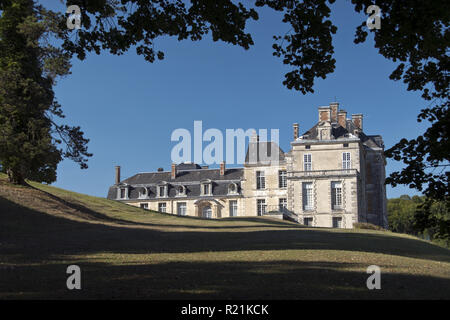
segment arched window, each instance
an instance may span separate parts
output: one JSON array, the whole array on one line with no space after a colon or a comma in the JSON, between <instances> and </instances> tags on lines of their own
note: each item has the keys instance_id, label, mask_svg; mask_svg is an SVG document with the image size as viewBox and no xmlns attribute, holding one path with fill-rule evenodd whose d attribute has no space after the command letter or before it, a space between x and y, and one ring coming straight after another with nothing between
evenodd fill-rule
<instances>
[{"instance_id":1,"label":"arched window","mask_svg":"<svg viewBox=\"0 0 450 320\"><path fill-rule=\"evenodd\" d=\"M143 187L141 189L140 187L139 194L139 198L146 198L148 196L148 192L147 188Z\"/></svg>"},{"instance_id":2,"label":"arched window","mask_svg":"<svg viewBox=\"0 0 450 320\"><path fill-rule=\"evenodd\" d=\"M179 187L178 185L176 189L177 193L177 196L185 196L186 194L186 187L181 185Z\"/></svg>"},{"instance_id":3,"label":"arched window","mask_svg":"<svg viewBox=\"0 0 450 320\"><path fill-rule=\"evenodd\" d=\"M228 194L237 194L238 192L238 188L236 183L230 183L228 186Z\"/></svg>"}]
</instances>

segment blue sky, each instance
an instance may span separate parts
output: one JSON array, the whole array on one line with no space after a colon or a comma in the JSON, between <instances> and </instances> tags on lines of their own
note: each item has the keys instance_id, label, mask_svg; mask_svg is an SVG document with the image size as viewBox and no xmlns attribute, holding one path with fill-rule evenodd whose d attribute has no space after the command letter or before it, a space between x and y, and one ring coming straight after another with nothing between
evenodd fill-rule
<instances>
[{"instance_id":1,"label":"blue sky","mask_svg":"<svg viewBox=\"0 0 450 320\"><path fill-rule=\"evenodd\" d=\"M272 56L273 35L284 34L290 27L281 23L281 15L270 10L259 10L260 19L247 25L256 43L250 50L213 41L208 37L200 42L180 41L170 38L158 38L154 47L165 52L165 59L151 64L136 54L134 48L123 56L113 56L105 52L100 55L90 54L85 61L74 60L71 75L59 81L55 90L58 101L62 104L68 123L80 126L90 140L89 149L94 155L89 161L89 169L81 170L73 162L66 160L59 165L56 186L83 193L104 197L114 180L114 165L122 166L122 179L138 172L154 171L159 167L170 170L171 150L176 143L170 140L172 131L178 128L193 130L194 120L203 120L203 129L218 128L224 132L228 128L280 128L280 143L283 150L288 151L292 135L292 123L298 122L302 133L317 122L317 107L328 104L336 99L347 113L364 113L364 131L368 134L381 134L387 148L403 137L412 138L423 132L425 125L416 122L416 116L425 105L419 93L407 92L404 83L389 80L389 75L396 65L378 54L371 39L364 44L355 45L353 41L355 29L367 17L355 13L349 1L339 1L333 5L332 21L339 28L333 41L337 63L335 72L323 80L317 80L314 87L316 93L305 95L282 86L284 75L288 70L280 59ZM403 194L417 194L406 186L388 188L388 197L397 197ZM387 173L400 169L401 164L388 160ZM50 1L42 1L46 6Z\"/></svg>"}]
</instances>

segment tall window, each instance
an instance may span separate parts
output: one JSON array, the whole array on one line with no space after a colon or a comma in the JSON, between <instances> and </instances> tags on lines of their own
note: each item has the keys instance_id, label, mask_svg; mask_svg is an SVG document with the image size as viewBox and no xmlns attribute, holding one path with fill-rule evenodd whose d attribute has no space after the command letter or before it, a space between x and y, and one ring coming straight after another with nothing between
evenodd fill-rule
<instances>
[{"instance_id":1,"label":"tall window","mask_svg":"<svg viewBox=\"0 0 450 320\"><path fill-rule=\"evenodd\" d=\"M333 228L342 228L342 218L340 217L334 217L333 216L332 221Z\"/></svg>"},{"instance_id":2,"label":"tall window","mask_svg":"<svg viewBox=\"0 0 450 320\"><path fill-rule=\"evenodd\" d=\"M158 186L158 197L166 197L166 186Z\"/></svg>"},{"instance_id":3,"label":"tall window","mask_svg":"<svg viewBox=\"0 0 450 320\"><path fill-rule=\"evenodd\" d=\"M180 202L178 203L177 204L177 214L180 215L185 216L186 214L186 202Z\"/></svg>"},{"instance_id":4,"label":"tall window","mask_svg":"<svg viewBox=\"0 0 450 320\"><path fill-rule=\"evenodd\" d=\"M306 182L308 183L303 183L302 187L303 193L303 210L313 210L314 205L313 204L313 189L312 182Z\"/></svg>"},{"instance_id":5,"label":"tall window","mask_svg":"<svg viewBox=\"0 0 450 320\"><path fill-rule=\"evenodd\" d=\"M237 214L238 210L238 207L237 200L230 200L229 204L230 206L230 216L232 216L233 217L239 215Z\"/></svg>"},{"instance_id":6,"label":"tall window","mask_svg":"<svg viewBox=\"0 0 450 320\"><path fill-rule=\"evenodd\" d=\"M209 219L213 218L212 217L212 210L210 206L204 206L202 212L203 210L203 217Z\"/></svg>"},{"instance_id":7,"label":"tall window","mask_svg":"<svg viewBox=\"0 0 450 320\"><path fill-rule=\"evenodd\" d=\"M311 171L312 169L312 158L311 154L304 154L304 171Z\"/></svg>"},{"instance_id":8,"label":"tall window","mask_svg":"<svg viewBox=\"0 0 450 320\"><path fill-rule=\"evenodd\" d=\"M287 186L287 174L286 170L280 170L279 173L279 188L286 188Z\"/></svg>"},{"instance_id":9,"label":"tall window","mask_svg":"<svg viewBox=\"0 0 450 320\"><path fill-rule=\"evenodd\" d=\"M265 176L264 171L256 171L256 177L257 189L265 189Z\"/></svg>"},{"instance_id":10,"label":"tall window","mask_svg":"<svg viewBox=\"0 0 450 320\"><path fill-rule=\"evenodd\" d=\"M165 212L163 213L167 212L166 209L166 203L158 203L158 211L161 212Z\"/></svg>"},{"instance_id":11,"label":"tall window","mask_svg":"<svg viewBox=\"0 0 450 320\"><path fill-rule=\"evenodd\" d=\"M211 188L211 183L203 183L201 187L202 189L202 195L209 196L207 195L211 195L212 187Z\"/></svg>"},{"instance_id":12,"label":"tall window","mask_svg":"<svg viewBox=\"0 0 450 320\"><path fill-rule=\"evenodd\" d=\"M344 152L342 155L342 167L344 170L349 169L351 169L351 161L350 152Z\"/></svg>"},{"instance_id":13,"label":"tall window","mask_svg":"<svg viewBox=\"0 0 450 320\"><path fill-rule=\"evenodd\" d=\"M331 186L332 204L332 209L341 209L342 207L342 183L340 182L331 182Z\"/></svg>"},{"instance_id":14,"label":"tall window","mask_svg":"<svg viewBox=\"0 0 450 320\"><path fill-rule=\"evenodd\" d=\"M126 190L125 188L121 188L120 191L120 198L122 199L126 198Z\"/></svg>"},{"instance_id":15,"label":"tall window","mask_svg":"<svg viewBox=\"0 0 450 320\"><path fill-rule=\"evenodd\" d=\"M264 215L266 212L266 206L265 199L258 199L257 202L257 215L260 216Z\"/></svg>"},{"instance_id":16,"label":"tall window","mask_svg":"<svg viewBox=\"0 0 450 320\"><path fill-rule=\"evenodd\" d=\"M287 209L287 199L285 198L280 198L279 201L279 209L282 211L286 209Z\"/></svg>"}]
</instances>

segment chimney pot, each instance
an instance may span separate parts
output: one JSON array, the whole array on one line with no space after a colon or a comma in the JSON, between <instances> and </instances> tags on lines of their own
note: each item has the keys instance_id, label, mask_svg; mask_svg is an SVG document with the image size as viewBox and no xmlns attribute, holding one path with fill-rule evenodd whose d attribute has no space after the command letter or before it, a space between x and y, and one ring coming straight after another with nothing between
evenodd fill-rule
<instances>
[{"instance_id":1,"label":"chimney pot","mask_svg":"<svg viewBox=\"0 0 450 320\"><path fill-rule=\"evenodd\" d=\"M171 179L176 179L176 165L174 162L171 167Z\"/></svg>"},{"instance_id":2,"label":"chimney pot","mask_svg":"<svg viewBox=\"0 0 450 320\"><path fill-rule=\"evenodd\" d=\"M298 139L299 135L299 125L298 123L294 123L293 125L294 135L294 141Z\"/></svg>"},{"instance_id":3,"label":"chimney pot","mask_svg":"<svg viewBox=\"0 0 450 320\"><path fill-rule=\"evenodd\" d=\"M329 107L319 107L318 110L319 118L319 122L322 121L331 121L331 108Z\"/></svg>"},{"instance_id":4,"label":"chimney pot","mask_svg":"<svg viewBox=\"0 0 450 320\"><path fill-rule=\"evenodd\" d=\"M225 165L225 161L222 161L220 165L220 175L223 176L225 175L225 169L226 171Z\"/></svg>"},{"instance_id":5,"label":"chimney pot","mask_svg":"<svg viewBox=\"0 0 450 320\"><path fill-rule=\"evenodd\" d=\"M338 111L338 122L341 127L346 128L347 113L344 109Z\"/></svg>"},{"instance_id":6,"label":"chimney pot","mask_svg":"<svg viewBox=\"0 0 450 320\"><path fill-rule=\"evenodd\" d=\"M354 125L362 131L363 129L363 115L361 114L352 114L352 121Z\"/></svg>"},{"instance_id":7,"label":"chimney pot","mask_svg":"<svg viewBox=\"0 0 450 320\"><path fill-rule=\"evenodd\" d=\"M332 123L336 123L338 121L339 103L335 102L331 103L330 102L331 114L331 121Z\"/></svg>"},{"instance_id":8,"label":"chimney pot","mask_svg":"<svg viewBox=\"0 0 450 320\"><path fill-rule=\"evenodd\" d=\"M119 166L115 166L115 183L116 185L120 184L120 171L121 167Z\"/></svg>"}]
</instances>

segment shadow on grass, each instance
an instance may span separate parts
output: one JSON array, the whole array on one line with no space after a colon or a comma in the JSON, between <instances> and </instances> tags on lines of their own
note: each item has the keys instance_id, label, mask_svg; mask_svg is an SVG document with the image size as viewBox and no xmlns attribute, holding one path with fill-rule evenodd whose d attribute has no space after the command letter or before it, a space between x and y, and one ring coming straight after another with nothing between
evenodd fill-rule
<instances>
[{"instance_id":1,"label":"shadow on grass","mask_svg":"<svg viewBox=\"0 0 450 320\"><path fill-rule=\"evenodd\" d=\"M209 224L217 222L219 225L222 221L247 222L260 223L260 225L240 226L216 226L208 225L207 228L218 229L241 228L258 228L262 227L291 228L299 228L303 227L297 224L285 221L278 221L274 219L265 219L263 225L260 217L245 217L216 219L205 219L200 217L186 216L180 216L167 213L153 211L142 209L142 214L148 213L147 214L159 215L165 217L176 217L179 219L184 219L188 221L207 221ZM98 221L109 222L124 225L140 225L164 227L200 229L205 226L164 224L159 223L157 224L145 222L137 222L121 219L111 217L102 213L97 212L89 208L78 203L74 203L43 190L34 187L28 184L27 186L44 194L48 197L74 210L84 213L89 219ZM130 209L128 204L117 202L116 205L123 205L125 209ZM40 200L50 202L44 198ZM135 209L140 210L137 207Z\"/></svg>"},{"instance_id":2,"label":"shadow on grass","mask_svg":"<svg viewBox=\"0 0 450 320\"><path fill-rule=\"evenodd\" d=\"M127 298L144 299L361 299L447 299L450 295L450 280L436 277L394 273L381 273L381 290L368 290L366 286L368 275L365 271L366 266L352 263L281 261L274 260L269 262L171 262L154 264L128 265L113 265L101 263L74 263L79 265L82 271L81 290L66 290L67 264L58 263L33 266L21 266L4 272L4 276L0 281L0 298L87 299L122 299ZM351 272L344 268L352 268Z\"/></svg>"},{"instance_id":3,"label":"shadow on grass","mask_svg":"<svg viewBox=\"0 0 450 320\"><path fill-rule=\"evenodd\" d=\"M55 255L72 255L108 252L128 254L153 253L167 253L218 252L252 250L285 250L290 249L313 250L343 250L355 252L369 252L440 261L450 262L450 251L423 241L407 238L403 238L380 233L331 232L323 229L304 229L268 230L264 224L260 230L253 230L248 232L220 231L208 226L202 227L207 231L188 231L168 232L145 228L145 224L136 224L126 227L80 222L50 215L26 208L0 197L0 262L3 254L14 255L14 260L18 262L44 261ZM208 233L208 229L215 230Z\"/></svg>"}]
</instances>

